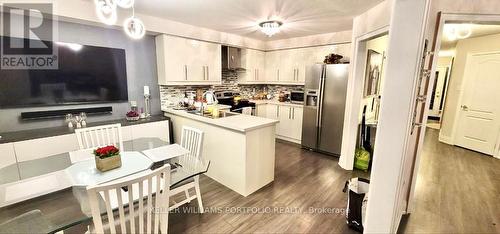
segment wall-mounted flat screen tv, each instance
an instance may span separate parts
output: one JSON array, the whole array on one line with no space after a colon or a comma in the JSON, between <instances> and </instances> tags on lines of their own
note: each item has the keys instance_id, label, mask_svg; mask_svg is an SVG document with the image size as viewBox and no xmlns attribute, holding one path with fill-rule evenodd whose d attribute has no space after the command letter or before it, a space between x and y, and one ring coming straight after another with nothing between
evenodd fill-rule
<instances>
[{"instance_id":1,"label":"wall-mounted flat screen tv","mask_svg":"<svg viewBox=\"0 0 500 234\"><path fill-rule=\"evenodd\" d=\"M62 105L96 103L126 102L128 99L125 49L112 48L44 41L57 48L58 69L50 70L31 69L11 70L0 69L0 108L28 107ZM0 37L3 40L23 40L16 43L27 43L27 39ZM29 49L23 49L25 54L30 54Z\"/></svg>"}]
</instances>

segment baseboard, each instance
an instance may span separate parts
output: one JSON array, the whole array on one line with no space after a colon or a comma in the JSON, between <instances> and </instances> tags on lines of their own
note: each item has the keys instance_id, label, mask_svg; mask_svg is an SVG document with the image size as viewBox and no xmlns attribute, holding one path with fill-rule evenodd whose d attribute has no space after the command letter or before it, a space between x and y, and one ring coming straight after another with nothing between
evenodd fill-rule
<instances>
[{"instance_id":1,"label":"baseboard","mask_svg":"<svg viewBox=\"0 0 500 234\"><path fill-rule=\"evenodd\" d=\"M300 145L301 145L301 140L299 140L283 136L277 135L276 136L277 139L293 143Z\"/></svg>"},{"instance_id":2,"label":"baseboard","mask_svg":"<svg viewBox=\"0 0 500 234\"><path fill-rule=\"evenodd\" d=\"M439 141L446 144L453 145L454 145L453 141L451 137L439 135Z\"/></svg>"}]
</instances>

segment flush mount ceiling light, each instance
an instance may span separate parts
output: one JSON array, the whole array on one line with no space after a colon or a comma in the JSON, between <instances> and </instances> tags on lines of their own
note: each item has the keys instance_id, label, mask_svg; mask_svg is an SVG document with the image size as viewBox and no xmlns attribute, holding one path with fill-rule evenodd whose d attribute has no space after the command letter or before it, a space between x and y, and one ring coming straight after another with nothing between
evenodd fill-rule
<instances>
[{"instance_id":1,"label":"flush mount ceiling light","mask_svg":"<svg viewBox=\"0 0 500 234\"><path fill-rule=\"evenodd\" d=\"M445 30L446 36L448 40L453 41L470 37L472 33L472 25L470 24L446 24L445 26Z\"/></svg>"},{"instance_id":2,"label":"flush mount ceiling light","mask_svg":"<svg viewBox=\"0 0 500 234\"><path fill-rule=\"evenodd\" d=\"M283 23L279 21L274 21L267 21L259 23L260 28L261 26L261 31L269 37L270 37L279 32L280 31L280 27Z\"/></svg>"},{"instance_id":3,"label":"flush mount ceiling light","mask_svg":"<svg viewBox=\"0 0 500 234\"><path fill-rule=\"evenodd\" d=\"M145 35L146 31L145 27L142 21L135 17L135 13L134 6L135 0L94 0L96 7L96 13L99 19L104 23L108 25L114 25L117 20L117 7L126 8L132 8L132 16L126 19L123 24L123 27L126 34L133 39L140 39Z\"/></svg>"}]
</instances>

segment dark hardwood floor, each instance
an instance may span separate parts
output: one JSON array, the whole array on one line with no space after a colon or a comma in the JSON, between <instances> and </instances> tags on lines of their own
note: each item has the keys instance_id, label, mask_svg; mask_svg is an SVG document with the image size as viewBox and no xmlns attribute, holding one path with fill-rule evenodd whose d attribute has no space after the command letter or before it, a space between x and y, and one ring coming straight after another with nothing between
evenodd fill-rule
<instances>
[{"instance_id":1,"label":"dark hardwood floor","mask_svg":"<svg viewBox=\"0 0 500 234\"><path fill-rule=\"evenodd\" d=\"M244 197L236 193L207 177L203 176L201 180L201 189L205 209L210 211L203 214L189 212L189 209L195 209L197 204L195 201L170 214L169 219L169 232L174 233L184 232L193 233L248 233L252 232L273 233L354 233L346 225L344 212L346 204L346 195L342 191L345 181L351 177L360 176L367 177L366 173L358 171L344 171L338 164L338 158L328 156L304 150L295 145L276 142L276 162L275 181L248 197ZM314 208L316 212L309 212ZM329 208L329 211L322 208Z\"/></svg>"},{"instance_id":2,"label":"dark hardwood floor","mask_svg":"<svg viewBox=\"0 0 500 234\"><path fill-rule=\"evenodd\" d=\"M416 191L416 205L413 213L403 218L400 228L400 233L500 233L500 160L486 155L458 147L438 142L438 130L427 128L426 136L418 175Z\"/></svg>"}]
</instances>

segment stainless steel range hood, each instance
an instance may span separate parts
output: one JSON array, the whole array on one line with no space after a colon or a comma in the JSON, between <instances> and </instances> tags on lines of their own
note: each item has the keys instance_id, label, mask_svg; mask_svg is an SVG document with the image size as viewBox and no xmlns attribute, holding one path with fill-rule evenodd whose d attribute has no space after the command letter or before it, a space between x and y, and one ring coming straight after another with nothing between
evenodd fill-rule
<instances>
[{"instance_id":1,"label":"stainless steel range hood","mask_svg":"<svg viewBox=\"0 0 500 234\"><path fill-rule=\"evenodd\" d=\"M226 46L222 46L222 69L229 70L240 71L244 71L245 69L242 65L242 49L240 48Z\"/></svg>"}]
</instances>

